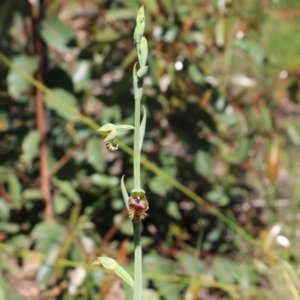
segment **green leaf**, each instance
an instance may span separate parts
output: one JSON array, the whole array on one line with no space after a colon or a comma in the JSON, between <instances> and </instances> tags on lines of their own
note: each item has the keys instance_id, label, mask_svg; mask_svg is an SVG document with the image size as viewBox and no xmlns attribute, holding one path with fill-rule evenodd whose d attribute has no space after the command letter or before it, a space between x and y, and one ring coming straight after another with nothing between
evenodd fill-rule
<instances>
[{"instance_id":1,"label":"green leaf","mask_svg":"<svg viewBox=\"0 0 300 300\"><path fill-rule=\"evenodd\" d=\"M93 184L97 185L101 187L113 187L119 184L119 180L118 178L114 176L110 176L97 174L94 174L90 176L91 179Z\"/></svg>"},{"instance_id":2,"label":"green leaf","mask_svg":"<svg viewBox=\"0 0 300 300\"><path fill-rule=\"evenodd\" d=\"M90 164L96 171L101 172L104 170L105 164L104 158L101 146L100 145L100 139L96 137L93 137L89 139L86 145L87 157L87 159Z\"/></svg>"},{"instance_id":3,"label":"green leaf","mask_svg":"<svg viewBox=\"0 0 300 300\"><path fill-rule=\"evenodd\" d=\"M25 201L28 200L38 200L42 199L42 195L40 190L38 189L32 188L28 188L23 191L22 197L23 197Z\"/></svg>"},{"instance_id":4,"label":"green leaf","mask_svg":"<svg viewBox=\"0 0 300 300\"><path fill-rule=\"evenodd\" d=\"M11 234L15 234L19 232L20 230L20 226L18 224L11 222L1 222L0 225L0 232L5 232Z\"/></svg>"},{"instance_id":5,"label":"green leaf","mask_svg":"<svg viewBox=\"0 0 300 300\"><path fill-rule=\"evenodd\" d=\"M255 138L244 138L238 143L234 156L233 156L231 161L234 163L239 163L243 161L248 157L249 153L249 152L254 145L255 143Z\"/></svg>"},{"instance_id":6,"label":"green leaf","mask_svg":"<svg viewBox=\"0 0 300 300\"><path fill-rule=\"evenodd\" d=\"M188 67L188 75L194 83L199 84L203 84L204 81L205 83L205 78L204 73L203 75L199 69L199 67L195 64L190 64Z\"/></svg>"},{"instance_id":7,"label":"green leaf","mask_svg":"<svg viewBox=\"0 0 300 300\"><path fill-rule=\"evenodd\" d=\"M152 273L163 274L167 276L171 274L178 274L178 262L174 263L170 260L164 259L158 256L151 252L151 256L144 256L144 262L147 272ZM175 283L173 282L165 282L158 278L157 279L153 279L153 283L159 292L160 296L167 300L182 299L182 297L178 294L185 288L186 288L185 284L179 281Z\"/></svg>"},{"instance_id":8,"label":"green leaf","mask_svg":"<svg viewBox=\"0 0 300 300\"><path fill-rule=\"evenodd\" d=\"M0 196L0 218L3 222L5 219L5 221L9 219L10 215L10 209L7 202Z\"/></svg>"},{"instance_id":9,"label":"green leaf","mask_svg":"<svg viewBox=\"0 0 300 300\"><path fill-rule=\"evenodd\" d=\"M53 221L52 222L48 222L44 221L46 222L41 222L36 225L33 229L31 233L31 238L32 238L37 241L36 245L36 249L41 250L43 254L44 253L48 253L49 249L50 249L55 245L60 243L63 237L66 233L66 228L63 226Z\"/></svg>"},{"instance_id":10,"label":"green leaf","mask_svg":"<svg viewBox=\"0 0 300 300\"><path fill-rule=\"evenodd\" d=\"M221 239L222 231L220 228L216 228L214 229L207 235L206 239L210 242L216 242L220 240Z\"/></svg>"},{"instance_id":11,"label":"green leaf","mask_svg":"<svg viewBox=\"0 0 300 300\"><path fill-rule=\"evenodd\" d=\"M117 7L116 9L113 7L111 7L106 13L105 19L106 17L107 22L110 22L124 20L134 20L136 16L136 9L134 8L123 8Z\"/></svg>"},{"instance_id":12,"label":"green leaf","mask_svg":"<svg viewBox=\"0 0 300 300\"><path fill-rule=\"evenodd\" d=\"M295 122L290 121L288 122L287 122L285 130L286 130L286 133L291 142L295 145L298 146L300 145L300 132L299 125Z\"/></svg>"},{"instance_id":13,"label":"green leaf","mask_svg":"<svg viewBox=\"0 0 300 300\"><path fill-rule=\"evenodd\" d=\"M215 188L206 194L206 198L210 201L217 204L221 206L224 206L229 204L230 200L229 196L227 195L222 187L217 187Z\"/></svg>"},{"instance_id":14,"label":"green leaf","mask_svg":"<svg viewBox=\"0 0 300 300\"><path fill-rule=\"evenodd\" d=\"M173 202L169 202L167 206L167 211L168 215L169 215L176 219L176 220L180 220L181 216L181 215L178 209L178 205L175 202L171 201Z\"/></svg>"},{"instance_id":15,"label":"green leaf","mask_svg":"<svg viewBox=\"0 0 300 300\"><path fill-rule=\"evenodd\" d=\"M32 161L38 156L39 152L39 146L41 138L40 132L36 130L33 130L27 134L22 143L22 153L21 160L25 162L25 164L29 165L30 166L32 165Z\"/></svg>"},{"instance_id":16,"label":"green leaf","mask_svg":"<svg viewBox=\"0 0 300 300\"><path fill-rule=\"evenodd\" d=\"M172 185L168 182L164 180L162 180L160 176L155 176L153 179L149 180L149 186L152 191L163 197L164 196L172 189ZM176 173L176 162L175 158L170 156L164 155L160 155L160 160L162 164L162 168L164 172L172 177L174 177Z\"/></svg>"},{"instance_id":17,"label":"green leaf","mask_svg":"<svg viewBox=\"0 0 300 300\"><path fill-rule=\"evenodd\" d=\"M47 255L45 261L43 261L37 273L36 278L39 284L42 289L46 289L49 285L55 269L54 263L55 263L58 257L59 253L59 248L60 248L58 243L51 243L45 250L46 253L47 251Z\"/></svg>"},{"instance_id":18,"label":"green leaf","mask_svg":"<svg viewBox=\"0 0 300 300\"><path fill-rule=\"evenodd\" d=\"M41 23L40 33L42 37L48 46L57 50L63 52L69 51L69 47L67 45L73 38L74 40L74 35L72 31L66 24L62 22L56 17L50 16L52 17L45 18Z\"/></svg>"},{"instance_id":19,"label":"green leaf","mask_svg":"<svg viewBox=\"0 0 300 300\"><path fill-rule=\"evenodd\" d=\"M75 89L76 92L83 90L88 84L90 79L91 73L91 62L87 60L79 60L76 65L75 70L73 74L72 79Z\"/></svg>"},{"instance_id":20,"label":"green leaf","mask_svg":"<svg viewBox=\"0 0 300 300\"><path fill-rule=\"evenodd\" d=\"M234 46L242 50L253 58L254 61L260 64L262 64L264 60L264 54L258 44L250 40L244 39L235 39L234 42Z\"/></svg>"},{"instance_id":21,"label":"green leaf","mask_svg":"<svg viewBox=\"0 0 300 300\"><path fill-rule=\"evenodd\" d=\"M149 0L142 0L141 3L145 6L145 10L150 13L155 15L158 12L159 8L159 3L158 5L157 0L147 1Z\"/></svg>"},{"instance_id":22,"label":"green leaf","mask_svg":"<svg viewBox=\"0 0 300 300\"><path fill-rule=\"evenodd\" d=\"M143 289L142 298L142 300L159 300L161 299L159 295L155 290L151 289Z\"/></svg>"},{"instance_id":23,"label":"green leaf","mask_svg":"<svg viewBox=\"0 0 300 300\"><path fill-rule=\"evenodd\" d=\"M96 40L99 42L104 43L108 43L113 42L121 38L122 36L119 32L115 30L111 27L107 27L99 31L98 32L96 36Z\"/></svg>"},{"instance_id":24,"label":"green leaf","mask_svg":"<svg viewBox=\"0 0 300 300\"><path fill-rule=\"evenodd\" d=\"M7 79L8 86L8 90L11 96L15 98L17 98L21 96L26 92L27 92L30 86L30 83L21 75L19 71L14 69L10 69ZM34 56L20 55L18 56L17 56L12 59L12 63L16 65L19 68L26 71L26 73L27 73L32 76L37 69L38 67L38 58Z\"/></svg>"},{"instance_id":25,"label":"green leaf","mask_svg":"<svg viewBox=\"0 0 300 300\"><path fill-rule=\"evenodd\" d=\"M66 107L61 107L57 102L57 101L52 99L51 95L46 94L45 99L46 106L50 109L54 110L58 115L65 119L69 121L73 121L77 120L77 116L74 115L73 111L69 111ZM70 106L74 109L78 110L78 106L76 98L70 93L63 89L59 88L54 88L56 89L52 89L52 92L56 94L64 103Z\"/></svg>"},{"instance_id":26,"label":"green leaf","mask_svg":"<svg viewBox=\"0 0 300 300\"><path fill-rule=\"evenodd\" d=\"M176 258L180 266L185 272L189 277L195 277L202 273L204 271L204 267L202 262L196 256L186 253L181 253L177 255Z\"/></svg>"},{"instance_id":27,"label":"green leaf","mask_svg":"<svg viewBox=\"0 0 300 300\"><path fill-rule=\"evenodd\" d=\"M234 264L229 261L229 260L221 258L217 258L213 260L212 268L213 266L213 273L217 280L218 280L225 283L232 284L234 283L234 279L230 271L233 267L234 269Z\"/></svg>"},{"instance_id":28,"label":"green leaf","mask_svg":"<svg viewBox=\"0 0 300 300\"><path fill-rule=\"evenodd\" d=\"M120 227L120 231L122 234L130 236L130 237L133 236L133 231L132 220L131 220L127 218L128 219L126 219L122 222L122 226ZM143 245L144 247L144 242Z\"/></svg>"},{"instance_id":29,"label":"green leaf","mask_svg":"<svg viewBox=\"0 0 300 300\"><path fill-rule=\"evenodd\" d=\"M18 179L15 174L11 173L10 173L7 179L8 185L8 189L10 194L12 198L12 204L14 208L19 209L21 208L22 202L21 203L22 196L21 198L22 187Z\"/></svg>"},{"instance_id":30,"label":"green leaf","mask_svg":"<svg viewBox=\"0 0 300 300\"><path fill-rule=\"evenodd\" d=\"M103 120L101 120L103 124L112 122L115 124L117 124L121 122L122 118L122 114L120 106L115 104L116 105L108 106L104 106L101 111L102 119Z\"/></svg>"},{"instance_id":31,"label":"green leaf","mask_svg":"<svg viewBox=\"0 0 300 300\"><path fill-rule=\"evenodd\" d=\"M261 120L264 127L268 130L273 130L273 124L271 112L270 108L265 106L260 106L260 112L262 116Z\"/></svg>"},{"instance_id":32,"label":"green leaf","mask_svg":"<svg viewBox=\"0 0 300 300\"><path fill-rule=\"evenodd\" d=\"M80 202L80 197L78 193L75 190L71 183L68 181L59 180L58 178L54 177L52 179L53 184L58 187L61 192L71 200L72 200L74 204L79 204Z\"/></svg>"},{"instance_id":33,"label":"green leaf","mask_svg":"<svg viewBox=\"0 0 300 300\"><path fill-rule=\"evenodd\" d=\"M199 150L196 155L195 168L196 171L200 174L204 176L207 176L212 175L213 171L212 169L213 165L212 158L210 153L202 150Z\"/></svg>"},{"instance_id":34,"label":"green leaf","mask_svg":"<svg viewBox=\"0 0 300 300\"><path fill-rule=\"evenodd\" d=\"M64 196L60 194L53 199L54 209L55 213L59 215L65 213L68 208L70 207L70 203L69 199L68 199Z\"/></svg>"}]
</instances>

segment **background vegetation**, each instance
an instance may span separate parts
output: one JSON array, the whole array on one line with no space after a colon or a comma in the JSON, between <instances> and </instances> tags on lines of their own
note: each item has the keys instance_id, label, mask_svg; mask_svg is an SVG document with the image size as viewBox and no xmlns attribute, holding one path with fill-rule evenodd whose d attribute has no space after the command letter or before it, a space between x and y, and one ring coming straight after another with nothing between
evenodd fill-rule
<instances>
[{"instance_id":1,"label":"background vegetation","mask_svg":"<svg viewBox=\"0 0 300 300\"><path fill-rule=\"evenodd\" d=\"M136 59L132 38L137 10L144 3L147 20L146 34L149 45L149 75L145 80L144 98L148 114L142 173L143 183L150 205L149 216L143 223L145 285L145 299L300 299L299 262L299 168L298 149L300 142L299 114L300 42L300 2L295 0L201 0L107 1L103 0L25 1L2 0L0 4L0 270L0 299L131 299L130 289L105 269L90 266L94 258L101 255L113 257L128 270L132 270L132 229L124 207L120 189L120 176L127 174L128 191L132 186L131 170L133 137L129 133L122 138L121 149L114 153L108 152L95 130L107 122L133 124L132 66Z\"/></svg>"}]
</instances>

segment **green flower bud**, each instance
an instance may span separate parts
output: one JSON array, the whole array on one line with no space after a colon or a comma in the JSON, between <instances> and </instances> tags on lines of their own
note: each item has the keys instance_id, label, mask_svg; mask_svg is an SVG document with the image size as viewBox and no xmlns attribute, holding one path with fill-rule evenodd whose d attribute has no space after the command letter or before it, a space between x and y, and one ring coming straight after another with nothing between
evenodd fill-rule
<instances>
[{"instance_id":1,"label":"green flower bud","mask_svg":"<svg viewBox=\"0 0 300 300\"><path fill-rule=\"evenodd\" d=\"M113 142L116 137L117 133L117 132L121 132L130 130L134 129L134 127L130 125L115 125L111 123L107 123L99 128L97 131L101 134L104 140L103 140L106 145L108 150L112 151L116 151L118 149L118 145L115 145L114 147Z\"/></svg>"},{"instance_id":2,"label":"green flower bud","mask_svg":"<svg viewBox=\"0 0 300 300\"><path fill-rule=\"evenodd\" d=\"M143 36L141 39L141 40L138 51L139 55L139 59L140 67L141 68L145 67L146 65L148 54L148 48L147 39Z\"/></svg>"},{"instance_id":3,"label":"green flower bud","mask_svg":"<svg viewBox=\"0 0 300 300\"><path fill-rule=\"evenodd\" d=\"M113 143L114 137L115 139L117 131L115 125L111 123L107 123L99 128L97 131L100 133L104 140L103 140L106 145L107 149L111 151L115 151L118 149L118 145L114 146Z\"/></svg>"},{"instance_id":4,"label":"green flower bud","mask_svg":"<svg viewBox=\"0 0 300 300\"><path fill-rule=\"evenodd\" d=\"M106 137L113 132L117 131L116 130L116 126L115 125L111 123L108 123L100 127L97 131L98 132L104 137Z\"/></svg>"},{"instance_id":5,"label":"green flower bud","mask_svg":"<svg viewBox=\"0 0 300 300\"><path fill-rule=\"evenodd\" d=\"M140 79L144 77L147 73L148 69L148 66L146 66L141 68L140 68L137 73L137 77Z\"/></svg>"},{"instance_id":6,"label":"green flower bud","mask_svg":"<svg viewBox=\"0 0 300 300\"><path fill-rule=\"evenodd\" d=\"M138 14L136 20L136 27L134 33L134 40L136 44L140 43L142 37L144 33L145 25L145 21L144 6L143 6L139 9Z\"/></svg>"}]
</instances>

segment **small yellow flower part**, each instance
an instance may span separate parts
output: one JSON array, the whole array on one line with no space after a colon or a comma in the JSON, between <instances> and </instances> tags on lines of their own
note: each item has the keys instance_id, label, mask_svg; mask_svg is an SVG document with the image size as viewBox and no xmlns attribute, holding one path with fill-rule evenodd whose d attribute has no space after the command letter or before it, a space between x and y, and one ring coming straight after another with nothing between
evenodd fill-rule
<instances>
[{"instance_id":1,"label":"small yellow flower part","mask_svg":"<svg viewBox=\"0 0 300 300\"><path fill-rule=\"evenodd\" d=\"M128 201L129 209L129 218L134 221L137 222L144 219L149 215L145 212L147 212L149 208L148 202L146 198L145 193L143 190L137 189L139 190L133 190Z\"/></svg>"},{"instance_id":2,"label":"small yellow flower part","mask_svg":"<svg viewBox=\"0 0 300 300\"><path fill-rule=\"evenodd\" d=\"M109 151L115 151L118 149L118 145L117 143L115 147L112 143L106 143L106 146Z\"/></svg>"}]
</instances>

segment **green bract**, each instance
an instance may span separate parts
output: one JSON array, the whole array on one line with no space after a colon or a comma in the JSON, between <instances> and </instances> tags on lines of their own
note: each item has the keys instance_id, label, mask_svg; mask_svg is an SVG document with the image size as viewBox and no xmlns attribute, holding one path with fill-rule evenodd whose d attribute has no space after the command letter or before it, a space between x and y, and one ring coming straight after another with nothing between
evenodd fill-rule
<instances>
[{"instance_id":1,"label":"green bract","mask_svg":"<svg viewBox=\"0 0 300 300\"><path fill-rule=\"evenodd\" d=\"M131 130L135 129L134 128L134 126L128 125L116 125L116 130L117 132L121 132Z\"/></svg>"}]
</instances>

